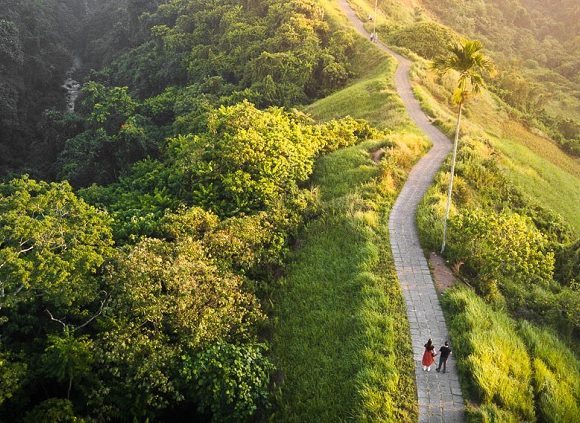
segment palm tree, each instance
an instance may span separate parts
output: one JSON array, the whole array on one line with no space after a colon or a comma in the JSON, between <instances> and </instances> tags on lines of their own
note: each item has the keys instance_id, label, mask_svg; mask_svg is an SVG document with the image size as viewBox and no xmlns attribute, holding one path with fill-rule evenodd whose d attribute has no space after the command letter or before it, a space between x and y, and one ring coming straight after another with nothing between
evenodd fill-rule
<instances>
[{"instance_id":1,"label":"palm tree","mask_svg":"<svg viewBox=\"0 0 580 423\"><path fill-rule=\"evenodd\" d=\"M459 134L462 113L464 104L470 96L479 94L485 86L485 82L483 76L486 73L492 76L496 73L492 63L482 52L483 46L481 42L477 40L467 40L464 43L449 47L449 55L435 60L432 67L442 74L452 71L456 71L459 75L458 82L452 98L453 102L459 106L454 140L451 175L448 191L448 195L444 221L443 239L440 253L444 252L446 240L447 224L450 209Z\"/></svg>"}]
</instances>

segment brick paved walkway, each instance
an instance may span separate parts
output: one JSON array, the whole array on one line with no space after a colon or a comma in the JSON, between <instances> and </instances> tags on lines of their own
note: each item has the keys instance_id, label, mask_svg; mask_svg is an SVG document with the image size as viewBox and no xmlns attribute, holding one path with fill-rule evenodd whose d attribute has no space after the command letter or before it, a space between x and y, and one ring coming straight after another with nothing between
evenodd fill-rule
<instances>
[{"instance_id":1,"label":"brick paved walkway","mask_svg":"<svg viewBox=\"0 0 580 423\"><path fill-rule=\"evenodd\" d=\"M427 262L419 243L415 221L416 209L425 192L431 184L435 174L451 149L451 144L447 137L430 123L412 92L408 75L411 64L409 60L389 49L379 41L376 46L396 58L399 64L395 74L395 82L397 91L404 103L409 115L419 128L427 134L433 143L433 147L414 167L391 212L389 223L391 245L397 272L406 303L416 366L416 377L419 405L419 422L462 422L464 418L464 406L453 355L448 361L447 368L448 372L444 374L435 372L434 365L429 373L422 370L421 361L425 343L430 337L438 348L449 336L447 328ZM339 0L339 5L359 33L367 38L371 37L346 0Z\"/></svg>"}]
</instances>

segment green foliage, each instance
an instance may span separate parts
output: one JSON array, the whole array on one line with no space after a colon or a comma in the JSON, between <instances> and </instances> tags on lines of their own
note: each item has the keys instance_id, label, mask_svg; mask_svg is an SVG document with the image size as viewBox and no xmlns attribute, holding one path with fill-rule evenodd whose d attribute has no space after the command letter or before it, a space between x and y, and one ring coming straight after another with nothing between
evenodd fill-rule
<instances>
[{"instance_id":1,"label":"green foliage","mask_svg":"<svg viewBox=\"0 0 580 423\"><path fill-rule=\"evenodd\" d=\"M384 73L393 71L394 61L378 55L375 57L365 57L365 70L368 76L339 91L308 106L306 110L314 116L323 120L335 119L347 116L366 120L378 129L406 128L409 123L402 104L392 84L384 78Z\"/></svg>"},{"instance_id":2,"label":"green foliage","mask_svg":"<svg viewBox=\"0 0 580 423\"><path fill-rule=\"evenodd\" d=\"M35 301L40 293L43 301L61 306L86 303L96 297L96 287L92 282L95 274L111 252L112 242L108 216L78 199L68 184L39 182L23 177L0 185L0 265L0 273L2 296L0 304L2 308L14 308L19 303Z\"/></svg>"},{"instance_id":3,"label":"green foliage","mask_svg":"<svg viewBox=\"0 0 580 423\"><path fill-rule=\"evenodd\" d=\"M89 82L83 86L83 94L86 96L83 102L83 107L89 110L90 114L87 119L89 125L102 128L109 134L116 132L123 124L126 119L136 111L137 104L128 93L127 87L115 87L108 89L102 85L94 82Z\"/></svg>"},{"instance_id":4,"label":"green foliage","mask_svg":"<svg viewBox=\"0 0 580 423\"><path fill-rule=\"evenodd\" d=\"M343 30L332 30L316 3L310 0L295 0L289 3L278 0L263 0L241 4L232 0L223 1L179 0L165 4L141 16L141 26L151 26L151 35L137 48L117 58L97 76L115 85L126 84L134 87L142 97L154 95L171 83L190 84L200 89L202 94L216 94L214 85L210 81L221 81L219 95L237 97L236 102L246 97L260 105L293 105L323 95L343 85L352 74L349 58L354 42L352 36Z\"/></svg>"},{"instance_id":5,"label":"green foliage","mask_svg":"<svg viewBox=\"0 0 580 423\"><path fill-rule=\"evenodd\" d=\"M532 375L529 356L524 343L518 335L514 322L501 312L494 311L472 292L463 288L446 291L442 301L449 317L449 325L455 347L454 351L458 362L458 368L467 383L467 394L482 407L474 414L479 414L482 421L497 421L494 419L501 417L501 421L536 421L534 398L531 385Z\"/></svg>"},{"instance_id":6,"label":"green foliage","mask_svg":"<svg viewBox=\"0 0 580 423\"><path fill-rule=\"evenodd\" d=\"M89 82L84 86L82 91L84 95L83 106L86 111L85 126L86 130L67 140L58 160L60 171L59 177L67 179L76 186L85 186L93 182L102 183L109 183L115 180L121 172L125 170L133 163L149 155L155 155L158 149L152 138L151 122L148 118L137 113L138 104L128 93L126 87L119 87L107 88L100 84Z\"/></svg>"},{"instance_id":7,"label":"green foliage","mask_svg":"<svg viewBox=\"0 0 580 423\"><path fill-rule=\"evenodd\" d=\"M0 406L6 401L12 398L21 386L26 375L27 365L24 363L16 361L11 355L4 352L5 351L0 351Z\"/></svg>"},{"instance_id":8,"label":"green foliage","mask_svg":"<svg viewBox=\"0 0 580 423\"><path fill-rule=\"evenodd\" d=\"M172 243L154 239L144 239L131 249L129 255L119 257L111 284L117 287L117 299L112 300L119 314L129 316L132 322L148 322L156 327L162 328L169 334L177 335L192 348L201 344L232 336L242 340L251 331L252 325L261 315L256 299L242 289L243 279L227 270L221 268L209 257L202 243L185 238Z\"/></svg>"},{"instance_id":9,"label":"green foliage","mask_svg":"<svg viewBox=\"0 0 580 423\"><path fill-rule=\"evenodd\" d=\"M181 388L184 382L179 376L178 359L181 353L180 339L174 339L157 327L146 328L146 323L141 320L139 325L127 321L126 316L107 316L106 322L111 326L99 334L98 342L96 346L94 372L98 380L92 385L85 398L89 413L97 419L104 420L108 419L122 421L155 419L169 408L184 401Z\"/></svg>"},{"instance_id":10,"label":"green foliage","mask_svg":"<svg viewBox=\"0 0 580 423\"><path fill-rule=\"evenodd\" d=\"M72 402L67 399L52 398L42 402L27 413L24 419L24 423L82 423L86 420L75 416Z\"/></svg>"},{"instance_id":11,"label":"green foliage","mask_svg":"<svg viewBox=\"0 0 580 423\"><path fill-rule=\"evenodd\" d=\"M483 53L483 44L478 40L466 40L464 42L449 46L446 54L435 59L433 63L434 68L443 75L449 71L454 71L458 73L458 78L457 87L453 94L453 101L457 104L463 104L469 96L479 94L485 87L484 76L487 75L493 76L495 72L492 62Z\"/></svg>"},{"instance_id":12,"label":"green foliage","mask_svg":"<svg viewBox=\"0 0 580 423\"><path fill-rule=\"evenodd\" d=\"M555 279L564 285L571 285L575 283L580 283L580 239L575 242L567 245L564 244L559 247L556 252L556 262Z\"/></svg>"},{"instance_id":13,"label":"green foliage","mask_svg":"<svg viewBox=\"0 0 580 423\"><path fill-rule=\"evenodd\" d=\"M115 184L104 187L94 186L81 191L81 196L93 204L106 207L114 218L115 237L122 242L140 235L160 236L159 223L165 209L175 210L181 204L198 206L224 217L267 211L271 217L269 225L278 222L285 231L297 226L299 214L308 212L312 203L312 192L299 187L310 175L315 157L320 154L353 144L372 136L374 132L367 123L348 118L316 125L305 115L296 111L289 112L273 107L262 112L246 101L236 105L213 110L204 117L199 133L178 136L167 140L167 151L162 161L146 160L137 163Z\"/></svg>"},{"instance_id":14,"label":"green foliage","mask_svg":"<svg viewBox=\"0 0 580 423\"><path fill-rule=\"evenodd\" d=\"M464 288L457 288L446 292L443 303L451 321L450 326L459 367L472 400L477 406L469 408L468 413L472 421L534 421L534 408L537 420L553 422L573 422L577 417L580 392L578 357L549 330L538 328L523 320L518 325L503 312L492 309L472 292Z\"/></svg>"},{"instance_id":15,"label":"green foliage","mask_svg":"<svg viewBox=\"0 0 580 423\"><path fill-rule=\"evenodd\" d=\"M568 245L574 233L558 216L535 203L527 196L513 186L501 172L495 160L497 154L488 142L465 136L461 142L458 158L456 185L450 223L448 253L450 260L479 292L489 300L499 305L504 304L519 316L553 326L565 337L573 338L578 330L578 317L579 301L576 288L566 286L573 277L562 263L569 258L573 270L572 248ZM436 186L428 191L418 211L417 221L424 244L431 248L437 248L439 243L447 181L447 175L443 172L437 179Z\"/></svg>"},{"instance_id":16,"label":"green foliage","mask_svg":"<svg viewBox=\"0 0 580 423\"><path fill-rule=\"evenodd\" d=\"M419 22L398 30L390 35L390 41L394 44L398 46L407 48L423 57L427 59L432 59L447 54L447 46L459 43L459 36L448 28L433 22Z\"/></svg>"},{"instance_id":17,"label":"green foliage","mask_svg":"<svg viewBox=\"0 0 580 423\"><path fill-rule=\"evenodd\" d=\"M534 374L533 379L539 419L548 422L573 422L580 413L580 367L577 357L551 332L537 328L526 322L522 322L520 326L520 332L529 349L533 360L532 365Z\"/></svg>"},{"instance_id":18,"label":"green foliage","mask_svg":"<svg viewBox=\"0 0 580 423\"><path fill-rule=\"evenodd\" d=\"M79 27L79 12L76 0L48 0L40 2L29 0L4 0L0 12L0 176L4 176L10 172L21 171L23 166L28 166L36 170L53 157L51 150L56 143L48 147L37 142L43 138L43 129L39 124L40 119L46 109L58 107L64 108L64 97L61 86L66 69L70 66L71 59L69 50L73 43L72 35Z\"/></svg>"},{"instance_id":19,"label":"green foliage","mask_svg":"<svg viewBox=\"0 0 580 423\"><path fill-rule=\"evenodd\" d=\"M212 259L204 244L198 239L184 235L173 242L146 238L119 254L107 272L107 285L112 293L101 323L96 345L95 367L99 382L89 395L93 415L115 419L156 418L184 400L190 408L202 399L186 395L191 389L182 371L182 356L194 356L195 352L217 342L234 340L242 346L255 341L255 328L263 318L257 299L244 289L244 279L216 260ZM197 229L191 228L190 233L203 234L207 221L211 222L211 216L197 218Z\"/></svg>"},{"instance_id":20,"label":"green foliage","mask_svg":"<svg viewBox=\"0 0 580 423\"><path fill-rule=\"evenodd\" d=\"M195 356L195 360L185 357L182 371L187 381L192 384L192 389L197 399L201 411L211 413L213 422L238 422L249 421L258 409L264 409L269 403L269 395L268 388L270 371L274 368L265 355L265 346L261 344L241 346L220 342L209 346Z\"/></svg>"},{"instance_id":21,"label":"green foliage","mask_svg":"<svg viewBox=\"0 0 580 423\"><path fill-rule=\"evenodd\" d=\"M169 154L177 169L183 173L183 189L192 188L191 201L204 207L215 211L221 215L230 215L273 207L273 203L284 194L290 194L298 182L304 181L311 172L315 153L320 149L318 141L309 130L308 126L300 125L300 116L288 114L279 109L271 109L267 112L260 111L248 103L244 103L227 108L222 107L209 117L208 133L200 136L179 137L170 141Z\"/></svg>"},{"instance_id":22,"label":"green foliage","mask_svg":"<svg viewBox=\"0 0 580 423\"><path fill-rule=\"evenodd\" d=\"M42 380L46 388L70 395L74 380L79 381L90 371L92 340L86 335L73 336L73 329L88 325L99 312L95 303L103 296L99 278L104 262L112 256L112 238L107 215L77 198L68 184L38 182L25 177L0 184L0 270L1 274L0 321L2 328L2 344L0 374L2 381L2 400L12 399L11 403L0 409L0 415L4 418L8 409L17 414L30 404L28 399L37 393L38 381ZM40 406L38 413L57 413L51 402ZM74 416L63 408L62 420ZM66 329L64 334L53 334L62 327ZM68 388L62 389L61 382L67 382Z\"/></svg>"},{"instance_id":23,"label":"green foliage","mask_svg":"<svg viewBox=\"0 0 580 423\"><path fill-rule=\"evenodd\" d=\"M453 262L462 262L468 273L477 273L478 283L483 285L488 282L497 281L502 284L504 280L523 285L538 285L546 287L550 286L554 269L554 253L548 250L548 239L532 225L530 221L518 214L505 212L498 214L491 214L481 210L465 210L453 217L450 222L449 235L450 250L448 255Z\"/></svg>"},{"instance_id":24,"label":"green foliage","mask_svg":"<svg viewBox=\"0 0 580 423\"><path fill-rule=\"evenodd\" d=\"M579 150L578 113L580 106L575 91L578 84L578 65L580 58L573 34L578 34L578 21L575 17L575 0L565 0L557 7L552 7L547 3L535 0L491 0L484 5L477 2L466 4L458 0L426 0L423 5L452 28L470 37L484 40L495 60L503 71L492 89L503 99L524 114L524 119L538 126L562 146L565 151L577 155Z\"/></svg>"},{"instance_id":25,"label":"green foliage","mask_svg":"<svg viewBox=\"0 0 580 423\"><path fill-rule=\"evenodd\" d=\"M48 335L47 344L43 358L43 367L47 376L54 378L59 382L68 381L67 399L70 395L70 391L74 377L78 378L88 373L91 367L93 359L93 342L86 336L75 337L73 331L69 328L65 328L63 335Z\"/></svg>"},{"instance_id":26,"label":"green foliage","mask_svg":"<svg viewBox=\"0 0 580 423\"><path fill-rule=\"evenodd\" d=\"M293 233L301 220L298 216L282 208L269 213L261 212L251 216L234 217L223 221L212 231L207 234L205 238L211 256L231 265L233 269L244 274L254 275L258 276L261 269L281 265L285 256L287 249L286 243L288 234Z\"/></svg>"},{"instance_id":27,"label":"green foliage","mask_svg":"<svg viewBox=\"0 0 580 423\"><path fill-rule=\"evenodd\" d=\"M169 141L169 157L181 179L182 198L224 216L270 209L281 199L298 195L297 184L305 181L311 172L315 155L322 150L331 150L354 143L370 135L369 127L350 119L328 123L319 127L312 124L306 116L296 112L288 113L276 108L260 111L248 102L229 107L222 107L209 115L207 133L196 136L180 136Z\"/></svg>"},{"instance_id":28,"label":"green foliage","mask_svg":"<svg viewBox=\"0 0 580 423\"><path fill-rule=\"evenodd\" d=\"M144 160L133 165L131 170L116 183L105 187L95 185L79 191L79 195L89 203L101 207L106 208L113 219L112 223L115 241L121 242L144 235L155 236L159 234L159 223L164 214L164 210L177 208L181 201L170 192L174 186L171 170L159 161L149 160Z\"/></svg>"},{"instance_id":29,"label":"green foliage","mask_svg":"<svg viewBox=\"0 0 580 423\"><path fill-rule=\"evenodd\" d=\"M302 236L292 264L273 296L275 306L274 357L283 379L277 382L278 406L274 419L285 421L305 421L315 415L319 420L332 421L353 418L362 421L410 421L417 415L412 356L406 319L393 318L404 314L405 306L388 256L389 246L386 224L389 207L402 183L397 175L408 168L421 150L413 141L415 150L407 151L405 140L417 138L396 133L392 146L386 141L367 142L326 155L317 164L313 181L319 185L323 213L309 224ZM374 164L368 152L387 145L391 147L384 161L390 161L383 166Z\"/></svg>"},{"instance_id":30,"label":"green foliage","mask_svg":"<svg viewBox=\"0 0 580 423\"><path fill-rule=\"evenodd\" d=\"M527 79L519 72L512 70L501 72L496 83L495 91L499 94L501 98L511 105L527 113L536 114L542 110L543 103L547 100L548 94L541 85Z\"/></svg>"}]
</instances>

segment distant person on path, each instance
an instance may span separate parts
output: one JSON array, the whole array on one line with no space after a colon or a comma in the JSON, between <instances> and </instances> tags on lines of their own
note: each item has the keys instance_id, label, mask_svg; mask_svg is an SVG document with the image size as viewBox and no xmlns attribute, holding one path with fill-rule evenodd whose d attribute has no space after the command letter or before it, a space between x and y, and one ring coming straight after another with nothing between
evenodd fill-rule
<instances>
[{"instance_id":1,"label":"distant person on path","mask_svg":"<svg viewBox=\"0 0 580 423\"><path fill-rule=\"evenodd\" d=\"M442 366L443 366L443 373L447 372L446 371L446 363L449 356L452 352L451 348L449 346L448 341L445 341L444 345L440 348L440 355L439 364L435 371L439 372L440 371Z\"/></svg>"},{"instance_id":2,"label":"distant person on path","mask_svg":"<svg viewBox=\"0 0 580 423\"><path fill-rule=\"evenodd\" d=\"M434 348L431 338L429 338L428 342L424 345L425 349L422 360L423 370L430 371L430 367L435 362L434 358L437 354L434 351L435 346Z\"/></svg>"}]
</instances>

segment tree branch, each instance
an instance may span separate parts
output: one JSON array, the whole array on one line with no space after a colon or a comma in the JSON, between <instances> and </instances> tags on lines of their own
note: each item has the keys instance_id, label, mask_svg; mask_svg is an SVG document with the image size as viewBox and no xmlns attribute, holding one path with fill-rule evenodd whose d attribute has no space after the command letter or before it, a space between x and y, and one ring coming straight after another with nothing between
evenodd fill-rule
<instances>
[{"instance_id":1,"label":"tree branch","mask_svg":"<svg viewBox=\"0 0 580 423\"><path fill-rule=\"evenodd\" d=\"M25 249L20 250L18 253L18 255L25 253L33 249L34 249L34 245L32 246L31 246Z\"/></svg>"},{"instance_id":2,"label":"tree branch","mask_svg":"<svg viewBox=\"0 0 580 423\"><path fill-rule=\"evenodd\" d=\"M100 292L105 294L105 298L101 301L101 304L99 309L97 313L90 318L84 323L82 325L78 326L73 330L75 331L81 329L86 326L94 320L100 315L101 315L105 305L108 300L110 296L109 295L106 291L102 291Z\"/></svg>"},{"instance_id":3,"label":"tree branch","mask_svg":"<svg viewBox=\"0 0 580 423\"><path fill-rule=\"evenodd\" d=\"M61 320L54 318L50 311L48 309L44 310L47 312L49 316L52 321L55 321L59 323L63 326L63 330L65 330L67 325Z\"/></svg>"}]
</instances>

